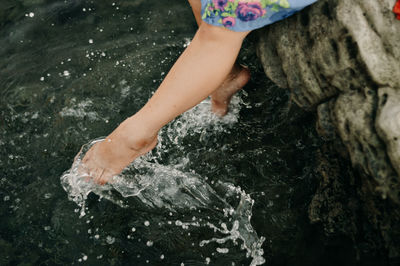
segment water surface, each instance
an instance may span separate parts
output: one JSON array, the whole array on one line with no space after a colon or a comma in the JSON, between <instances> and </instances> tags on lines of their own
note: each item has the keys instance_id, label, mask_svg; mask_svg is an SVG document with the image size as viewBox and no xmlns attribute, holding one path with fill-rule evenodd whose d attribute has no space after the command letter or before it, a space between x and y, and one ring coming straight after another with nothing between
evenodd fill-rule
<instances>
[{"instance_id":1,"label":"water surface","mask_svg":"<svg viewBox=\"0 0 400 266\"><path fill-rule=\"evenodd\" d=\"M239 59L253 71L251 83L234 98L230 113L222 120L209 113L210 104L207 100L166 126L160 134L157 149L133 163L113 186L85 187L69 171L74 157L83 145L110 132L127 117L135 113L151 96L173 63L190 41L197 27L186 1L70 1L42 1L7 2L3 4L0 35L0 206L1 210L0 243L0 265L28 264L149 265L243 265L258 264L264 257L268 265L287 265L296 261L300 265L308 265L317 258L311 257L317 243L307 222L307 207L314 191L314 153L319 143L313 128L313 118L290 103L288 92L279 89L266 79L256 58L252 41L255 37L249 36Z\"/></svg>"}]
</instances>

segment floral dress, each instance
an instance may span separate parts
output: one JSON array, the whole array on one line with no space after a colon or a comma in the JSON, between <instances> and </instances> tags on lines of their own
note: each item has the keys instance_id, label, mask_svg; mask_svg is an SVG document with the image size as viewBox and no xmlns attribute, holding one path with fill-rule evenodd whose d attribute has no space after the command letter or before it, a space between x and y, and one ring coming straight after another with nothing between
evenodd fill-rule
<instances>
[{"instance_id":1,"label":"floral dress","mask_svg":"<svg viewBox=\"0 0 400 266\"><path fill-rule=\"evenodd\" d=\"M202 8L202 18L206 23L217 26L222 26L234 31L248 31L256 29L283 19L299 11L305 7L317 1L318 0L201 0Z\"/></svg>"}]
</instances>

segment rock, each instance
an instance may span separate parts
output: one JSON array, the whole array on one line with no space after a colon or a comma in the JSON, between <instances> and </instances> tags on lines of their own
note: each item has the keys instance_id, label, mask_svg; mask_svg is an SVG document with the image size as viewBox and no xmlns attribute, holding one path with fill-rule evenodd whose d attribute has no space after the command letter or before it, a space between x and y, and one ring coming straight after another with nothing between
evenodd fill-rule
<instances>
[{"instance_id":1,"label":"rock","mask_svg":"<svg viewBox=\"0 0 400 266\"><path fill-rule=\"evenodd\" d=\"M324 225L325 234L329 235L333 233L346 233L351 232L353 236L356 234L357 228L354 217L354 214L359 203L353 192L349 184L353 182L354 176L349 175L349 172L344 172L343 170L346 166L341 165L340 160L335 154L329 145L324 145L321 149L317 156L319 163L317 170L321 177L320 184L309 206L309 218L312 223L322 222Z\"/></svg>"},{"instance_id":2,"label":"rock","mask_svg":"<svg viewBox=\"0 0 400 266\"><path fill-rule=\"evenodd\" d=\"M311 108L344 91L355 90L370 84L381 86L400 87L399 47L400 37L398 33L400 29L400 23L395 19L391 9L394 1L387 0L378 2L370 0L365 1L321 0L296 15L259 31L260 39L258 46L258 54L264 64L266 74L279 86L292 89L294 101L303 107Z\"/></svg>"},{"instance_id":3,"label":"rock","mask_svg":"<svg viewBox=\"0 0 400 266\"><path fill-rule=\"evenodd\" d=\"M396 90L390 87L386 87L384 88L380 88L378 92L379 102L378 106L377 117L375 126L380 137L385 143L388 155L398 175L400 175L400 108L400 90Z\"/></svg>"},{"instance_id":4,"label":"rock","mask_svg":"<svg viewBox=\"0 0 400 266\"><path fill-rule=\"evenodd\" d=\"M336 171L320 171L322 181L310 207L310 221L322 223L327 232L343 233L345 226L334 225L335 217L348 218L346 224L350 225L346 233L356 242L360 229L355 230L354 226L362 226L356 221L365 218L371 234L377 236L367 246L385 249L390 258L400 258L400 245L393 236L399 236L400 232L400 42L400 21L396 20L392 10L395 0L376 1L372 0L321 0L292 17L258 31L257 53L262 62L266 75L279 86L291 90L293 99L300 107L317 112L317 130L344 158L348 158L355 171L355 180L352 184L338 185L337 180L341 175ZM360 213L349 215L348 209L331 195L339 190L324 191L323 187L347 187L352 186L356 192ZM331 212L321 210L327 207Z\"/></svg>"},{"instance_id":5,"label":"rock","mask_svg":"<svg viewBox=\"0 0 400 266\"><path fill-rule=\"evenodd\" d=\"M384 199L389 195L394 200L398 201L398 189L392 190L398 183L392 178L397 175L391 164L384 144L377 134L374 125L374 109L377 104L378 99L375 91L367 87L361 92L355 91L340 94L335 100L333 112L334 125L335 125L339 135L349 154L353 166L371 178L371 182L374 182L373 187L381 192Z\"/></svg>"}]
</instances>

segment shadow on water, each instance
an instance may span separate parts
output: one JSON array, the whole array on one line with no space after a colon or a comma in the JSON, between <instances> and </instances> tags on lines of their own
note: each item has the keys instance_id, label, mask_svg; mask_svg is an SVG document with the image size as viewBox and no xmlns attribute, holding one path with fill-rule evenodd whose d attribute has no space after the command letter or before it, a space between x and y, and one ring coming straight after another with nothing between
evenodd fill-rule
<instances>
[{"instance_id":1,"label":"shadow on water","mask_svg":"<svg viewBox=\"0 0 400 266\"><path fill-rule=\"evenodd\" d=\"M181 1L69 1L6 1L0 6L0 94L0 185L1 216L0 231L0 265L31 264L154 265L248 265L263 253L268 265L318 265L322 255L317 230L308 224L307 207L315 189L314 154L320 143L314 131L313 118L290 104L289 95L266 79L256 58L251 35L240 55L240 61L248 65L254 74L250 83L235 99L229 115L221 120L210 114L207 100L165 127L160 134L158 147L151 153L138 160L111 186L84 189L69 179L60 180L82 145L107 134L126 117L136 112L149 98L160 83L168 70L190 40L196 28L189 6Z\"/></svg>"}]
</instances>

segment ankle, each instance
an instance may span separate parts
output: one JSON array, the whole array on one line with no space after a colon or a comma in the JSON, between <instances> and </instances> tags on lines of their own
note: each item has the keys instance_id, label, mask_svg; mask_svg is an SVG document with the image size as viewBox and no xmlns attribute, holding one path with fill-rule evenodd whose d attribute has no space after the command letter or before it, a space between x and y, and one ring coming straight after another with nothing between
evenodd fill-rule
<instances>
[{"instance_id":1,"label":"ankle","mask_svg":"<svg viewBox=\"0 0 400 266\"><path fill-rule=\"evenodd\" d=\"M138 151L146 150L147 149L155 144L157 139L158 131L152 130L147 127L146 123L142 122L138 119L133 116L122 122L118 128L119 136L128 147L133 150Z\"/></svg>"}]
</instances>

